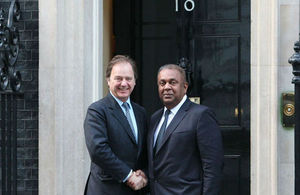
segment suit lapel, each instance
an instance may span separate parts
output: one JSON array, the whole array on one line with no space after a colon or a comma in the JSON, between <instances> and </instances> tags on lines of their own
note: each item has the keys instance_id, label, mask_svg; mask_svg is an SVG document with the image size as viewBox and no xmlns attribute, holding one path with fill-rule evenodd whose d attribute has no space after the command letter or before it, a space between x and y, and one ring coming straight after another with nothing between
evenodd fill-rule
<instances>
[{"instance_id":1,"label":"suit lapel","mask_svg":"<svg viewBox=\"0 0 300 195\"><path fill-rule=\"evenodd\" d=\"M188 110L191 103L189 99L188 98L178 111L167 128L161 144L157 150L156 154L157 154L166 142L172 133L176 128L182 121L185 116L186 115Z\"/></svg>"},{"instance_id":2,"label":"suit lapel","mask_svg":"<svg viewBox=\"0 0 300 195\"><path fill-rule=\"evenodd\" d=\"M150 127L151 130L150 137L149 150L148 150L150 154L151 157L153 157L153 149L154 139L154 135L158 125L163 113L163 109L162 109L154 116L153 117L153 121L150 121L154 124L150 124L154 126Z\"/></svg>"},{"instance_id":3,"label":"suit lapel","mask_svg":"<svg viewBox=\"0 0 300 195\"><path fill-rule=\"evenodd\" d=\"M143 139L142 141L142 139L144 131L143 126L144 123L142 119L142 113L139 113L139 111L136 106L135 106L133 102L131 102L131 103L135 117L137 125L138 137L138 149L139 153L138 151L138 157L141 151L142 151L142 147L140 147L142 144Z\"/></svg>"},{"instance_id":4,"label":"suit lapel","mask_svg":"<svg viewBox=\"0 0 300 195\"><path fill-rule=\"evenodd\" d=\"M135 138L132 131L127 119L118 103L116 101L111 95L109 92L108 96L110 103L109 107L112 111L112 115L118 120L123 127L123 128L130 138L132 142L136 144Z\"/></svg>"}]
</instances>

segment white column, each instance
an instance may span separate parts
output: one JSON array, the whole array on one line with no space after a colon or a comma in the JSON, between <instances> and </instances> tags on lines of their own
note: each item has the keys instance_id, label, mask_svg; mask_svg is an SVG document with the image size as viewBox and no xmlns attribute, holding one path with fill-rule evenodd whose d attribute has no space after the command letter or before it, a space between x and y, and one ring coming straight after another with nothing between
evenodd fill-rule
<instances>
[{"instance_id":1,"label":"white column","mask_svg":"<svg viewBox=\"0 0 300 195\"><path fill-rule=\"evenodd\" d=\"M85 1L83 0L58 0L54 1L44 0L40 0L39 3L39 71L39 194L48 195L82 195L88 172L89 166L89 159L84 141L83 122L85 115L87 106L93 101L101 97L103 89L102 66L102 11L102 0Z\"/></svg>"},{"instance_id":2,"label":"white column","mask_svg":"<svg viewBox=\"0 0 300 195\"><path fill-rule=\"evenodd\" d=\"M279 111L278 82L278 71L279 55L278 51L279 47L279 12L278 10L279 4L278 0L252 0L251 3L251 195L277 195L278 179L278 129Z\"/></svg>"}]
</instances>

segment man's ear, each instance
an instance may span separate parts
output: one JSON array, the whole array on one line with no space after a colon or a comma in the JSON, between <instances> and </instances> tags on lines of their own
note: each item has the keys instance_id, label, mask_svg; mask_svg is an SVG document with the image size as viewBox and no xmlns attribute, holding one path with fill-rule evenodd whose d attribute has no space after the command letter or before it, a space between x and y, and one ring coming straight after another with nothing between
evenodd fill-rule
<instances>
[{"instance_id":1,"label":"man's ear","mask_svg":"<svg viewBox=\"0 0 300 195\"><path fill-rule=\"evenodd\" d=\"M106 78L106 81L109 88L110 79L108 78Z\"/></svg>"},{"instance_id":2,"label":"man's ear","mask_svg":"<svg viewBox=\"0 0 300 195\"><path fill-rule=\"evenodd\" d=\"M188 87L188 83L186 82L185 81L184 86L185 91L187 91Z\"/></svg>"}]
</instances>

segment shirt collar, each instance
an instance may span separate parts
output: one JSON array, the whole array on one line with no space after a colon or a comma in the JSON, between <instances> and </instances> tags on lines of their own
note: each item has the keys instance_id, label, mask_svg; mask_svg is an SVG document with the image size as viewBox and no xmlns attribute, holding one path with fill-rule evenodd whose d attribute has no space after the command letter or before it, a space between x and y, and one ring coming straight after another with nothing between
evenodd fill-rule
<instances>
[{"instance_id":1,"label":"shirt collar","mask_svg":"<svg viewBox=\"0 0 300 195\"><path fill-rule=\"evenodd\" d=\"M174 108L170 109L171 113L175 115L176 115L176 114L186 100L187 98L187 97L185 94L184 96L180 102L179 101L179 105L178 103ZM164 113L167 109L166 106L165 108L164 106Z\"/></svg>"},{"instance_id":2,"label":"shirt collar","mask_svg":"<svg viewBox=\"0 0 300 195\"><path fill-rule=\"evenodd\" d=\"M110 93L112 96L117 102L122 109L123 102L119 99L114 96L110 90ZM130 109L132 107L130 102L130 98L129 96L126 102L128 103Z\"/></svg>"}]
</instances>

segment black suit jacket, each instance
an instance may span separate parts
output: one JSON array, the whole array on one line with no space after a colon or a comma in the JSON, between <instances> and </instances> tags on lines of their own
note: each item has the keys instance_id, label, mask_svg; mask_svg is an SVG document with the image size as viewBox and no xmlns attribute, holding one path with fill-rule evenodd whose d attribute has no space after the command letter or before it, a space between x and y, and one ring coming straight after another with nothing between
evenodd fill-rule
<instances>
[{"instance_id":1,"label":"black suit jacket","mask_svg":"<svg viewBox=\"0 0 300 195\"><path fill-rule=\"evenodd\" d=\"M153 152L153 141L154 133L161 118L163 113L163 109L159 110L152 115L150 125L148 139L148 159L150 183L151 195L215 195L219 193L221 182L223 159L223 154L221 133L214 116L213 112L205 106L195 104L187 99L175 116L167 128L161 145L155 155Z\"/></svg>"},{"instance_id":2,"label":"black suit jacket","mask_svg":"<svg viewBox=\"0 0 300 195\"><path fill-rule=\"evenodd\" d=\"M145 109L138 105L132 102L131 103L136 119L138 131L138 143L136 143L134 136L126 117L121 108L114 98L109 93L106 97L94 103L89 106L84 124L84 130L86 143L91 159L91 163L90 174L86 185L85 194L90 195L116 194L121 195L138 194L126 185L126 184L122 182L127 176L131 170L144 169L146 165L146 133L147 129Z\"/></svg>"}]
</instances>

